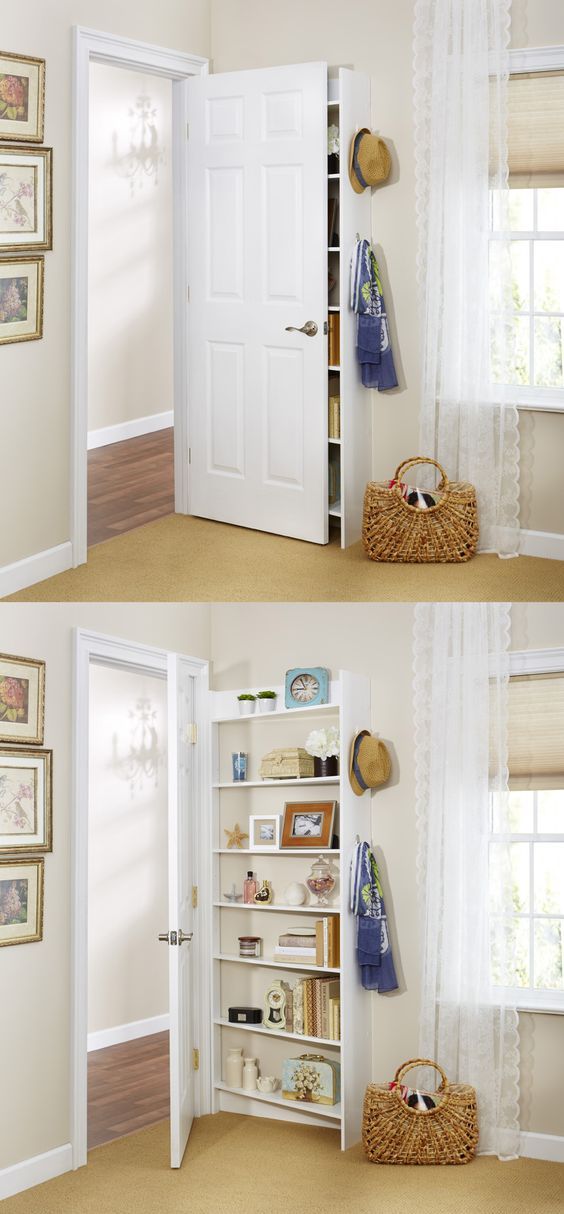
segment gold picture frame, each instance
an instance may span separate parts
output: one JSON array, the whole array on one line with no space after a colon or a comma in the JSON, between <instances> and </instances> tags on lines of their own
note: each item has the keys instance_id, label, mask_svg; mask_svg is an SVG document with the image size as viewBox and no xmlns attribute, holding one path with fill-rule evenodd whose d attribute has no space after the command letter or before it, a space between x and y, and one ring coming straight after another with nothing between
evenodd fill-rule
<instances>
[{"instance_id":1,"label":"gold picture frame","mask_svg":"<svg viewBox=\"0 0 564 1214\"><path fill-rule=\"evenodd\" d=\"M45 664L43 660L30 659L8 654L0 654L0 743L43 745L44 737L45 688Z\"/></svg>"},{"instance_id":2,"label":"gold picture frame","mask_svg":"<svg viewBox=\"0 0 564 1214\"><path fill-rule=\"evenodd\" d=\"M48 251L52 249L52 148L9 147L0 145L0 255L30 251Z\"/></svg>"},{"instance_id":3,"label":"gold picture frame","mask_svg":"<svg viewBox=\"0 0 564 1214\"><path fill-rule=\"evenodd\" d=\"M30 747L21 747L17 749L0 748L0 855L32 852L36 854L52 852L52 751L35 749Z\"/></svg>"},{"instance_id":4,"label":"gold picture frame","mask_svg":"<svg viewBox=\"0 0 564 1214\"><path fill-rule=\"evenodd\" d=\"M0 947L22 944L41 941L43 937L44 863L43 858L19 860L13 859L0 859Z\"/></svg>"},{"instance_id":5,"label":"gold picture frame","mask_svg":"<svg viewBox=\"0 0 564 1214\"><path fill-rule=\"evenodd\" d=\"M42 143L44 131L45 87L45 59L13 53L0 51L0 141L7 141L25 143Z\"/></svg>"},{"instance_id":6,"label":"gold picture frame","mask_svg":"<svg viewBox=\"0 0 564 1214\"><path fill-rule=\"evenodd\" d=\"M0 345L24 341L41 339L43 335L44 263L44 258L40 256L0 260Z\"/></svg>"}]
</instances>

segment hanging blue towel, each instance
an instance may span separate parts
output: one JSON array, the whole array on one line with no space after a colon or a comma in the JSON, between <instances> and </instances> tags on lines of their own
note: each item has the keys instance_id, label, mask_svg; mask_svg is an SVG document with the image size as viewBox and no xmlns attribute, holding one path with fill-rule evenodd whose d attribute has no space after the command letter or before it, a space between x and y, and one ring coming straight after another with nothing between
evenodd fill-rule
<instances>
[{"instance_id":1,"label":"hanging blue towel","mask_svg":"<svg viewBox=\"0 0 564 1214\"><path fill-rule=\"evenodd\" d=\"M361 971L361 980L364 988L384 993L399 989L397 980L389 936L381 883L375 858L368 844L364 842L356 845L351 864L351 910L358 916L357 957Z\"/></svg>"},{"instance_id":2,"label":"hanging blue towel","mask_svg":"<svg viewBox=\"0 0 564 1214\"><path fill-rule=\"evenodd\" d=\"M385 390L398 385L389 335L389 331L378 266L373 250L367 240L358 240L353 251L351 262L351 307L357 314L357 356L360 366L363 386Z\"/></svg>"}]
</instances>

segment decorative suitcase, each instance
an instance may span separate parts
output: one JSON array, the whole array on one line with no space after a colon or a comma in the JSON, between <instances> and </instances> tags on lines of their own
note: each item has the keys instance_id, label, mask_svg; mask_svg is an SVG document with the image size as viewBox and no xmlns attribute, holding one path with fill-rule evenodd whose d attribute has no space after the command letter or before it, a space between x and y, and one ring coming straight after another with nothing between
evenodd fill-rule
<instances>
[{"instance_id":1,"label":"decorative suitcase","mask_svg":"<svg viewBox=\"0 0 564 1214\"><path fill-rule=\"evenodd\" d=\"M284 749L276 749L269 752L263 757L260 767L260 776L264 779L272 779L305 778L314 776L314 759L304 748L288 748Z\"/></svg>"},{"instance_id":2,"label":"decorative suitcase","mask_svg":"<svg viewBox=\"0 0 564 1214\"><path fill-rule=\"evenodd\" d=\"M284 1060L282 1064L282 1094L286 1099L329 1105L337 1104L340 1099L340 1064L329 1060L322 1055L305 1054L296 1058Z\"/></svg>"}]
</instances>

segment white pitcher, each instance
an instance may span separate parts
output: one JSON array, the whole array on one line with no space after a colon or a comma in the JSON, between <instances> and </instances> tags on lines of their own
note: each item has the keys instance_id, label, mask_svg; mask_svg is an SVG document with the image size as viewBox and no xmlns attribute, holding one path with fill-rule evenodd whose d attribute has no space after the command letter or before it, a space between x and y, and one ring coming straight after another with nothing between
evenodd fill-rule
<instances>
[{"instance_id":1,"label":"white pitcher","mask_svg":"<svg viewBox=\"0 0 564 1214\"><path fill-rule=\"evenodd\" d=\"M246 1057L244 1059L242 1086L244 1090L253 1091L257 1089L257 1085L258 1069L256 1063L256 1058Z\"/></svg>"}]
</instances>

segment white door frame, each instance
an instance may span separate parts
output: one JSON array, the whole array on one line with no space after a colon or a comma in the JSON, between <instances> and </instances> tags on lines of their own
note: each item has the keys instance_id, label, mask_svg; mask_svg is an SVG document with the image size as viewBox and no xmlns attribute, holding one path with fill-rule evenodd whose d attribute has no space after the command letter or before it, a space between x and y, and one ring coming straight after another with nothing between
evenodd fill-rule
<instances>
[{"instance_id":1,"label":"white door frame","mask_svg":"<svg viewBox=\"0 0 564 1214\"><path fill-rule=\"evenodd\" d=\"M74 632L74 704L73 719L71 855L71 1027L70 1035L71 1060L71 1137L73 1170L87 1163L87 1034L88 1012L88 814L89 792L89 697L90 665L93 660L109 664L114 667L167 678L168 651L77 628ZM192 778L192 804L194 808L194 860L196 872L201 868L201 815L205 816L209 795L207 772L207 734L209 675L209 661L189 658L194 681L194 716L198 731L198 744L195 748ZM197 930L194 935L194 973L197 977L197 992L193 1006L194 1028L201 1054L209 1055L209 1032L210 1014L206 959L207 923L199 921L202 913L198 908ZM207 1066L203 1065L195 1085L195 1115L209 1111L209 1084L207 1078Z\"/></svg>"},{"instance_id":2,"label":"white door frame","mask_svg":"<svg viewBox=\"0 0 564 1214\"><path fill-rule=\"evenodd\" d=\"M187 514L189 507L188 467L189 463L188 374L187 343L188 334L187 141L188 81L193 75L208 73L209 63L207 59L75 25L73 29L73 125L71 307L71 519L72 562L74 567L87 561L88 332L88 222L89 174L89 65L95 61L158 75L172 80L173 276L174 413L174 452L175 510Z\"/></svg>"}]
</instances>

